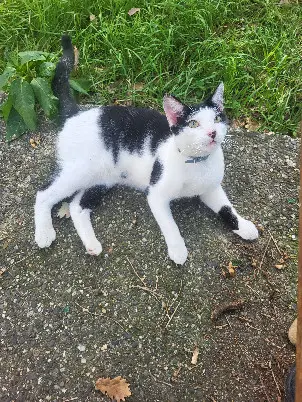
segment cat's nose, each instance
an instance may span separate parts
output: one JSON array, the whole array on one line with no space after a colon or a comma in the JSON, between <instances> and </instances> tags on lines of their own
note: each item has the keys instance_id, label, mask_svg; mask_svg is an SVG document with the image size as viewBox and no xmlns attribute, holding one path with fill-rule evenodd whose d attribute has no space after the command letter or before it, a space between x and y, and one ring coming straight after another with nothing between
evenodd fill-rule
<instances>
[{"instance_id":1,"label":"cat's nose","mask_svg":"<svg viewBox=\"0 0 302 402\"><path fill-rule=\"evenodd\" d=\"M208 133L208 135L213 139L215 139L216 135L216 131L215 130Z\"/></svg>"}]
</instances>

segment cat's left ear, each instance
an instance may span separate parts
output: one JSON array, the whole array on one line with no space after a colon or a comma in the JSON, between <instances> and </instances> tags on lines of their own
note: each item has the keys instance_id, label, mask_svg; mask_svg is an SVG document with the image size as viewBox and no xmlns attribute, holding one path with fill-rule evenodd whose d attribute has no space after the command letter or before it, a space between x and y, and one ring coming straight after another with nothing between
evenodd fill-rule
<instances>
[{"instance_id":1,"label":"cat's left ear","mask_svg":"<svg viewBox=\"0 0 302 402\"><path fill-rule=\"evenodd\" d=\"M216 105L217 105L220 111L222 111L224 107L223 105L224 101L223 98L224 90L224 86L223 82L221 82L214 93L212 97L212 102Z\"/></svg>"},{"instance_id":2,"label":"cat's left ear","mask_svg":"<svg viewBox=\"0 0 302 402\"><path fill-rule=\"evenodd\" d=\"M163 101L163 105L166 116L170 127L175 126L178 124L182 116L184 116L188 109L188 107L175 97L171 95L166 94L164 97Z\"/></svg>"}]
</instances>

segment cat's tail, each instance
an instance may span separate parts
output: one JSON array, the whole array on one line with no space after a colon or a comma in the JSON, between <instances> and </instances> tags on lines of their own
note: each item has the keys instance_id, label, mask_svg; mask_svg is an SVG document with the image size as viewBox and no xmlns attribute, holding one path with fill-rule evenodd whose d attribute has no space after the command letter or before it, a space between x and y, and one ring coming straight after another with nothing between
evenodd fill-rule
<instances>
[{"instance_id":1,"label":"cat's tail","mask_svg":"<svg viewBox=\"0 0 302 402\"><path fill-rule=\"evenodd\" d=\"M61 42L63 50L63 54L57 64L55 71L54 77L52 83L52 89L54 94L59 100L59 112L62 123L67 119L77 114L79 110L79 108L76 102L71 93L71 90L69 82L69 76L72 71L74 66L75 58L74 51L71 39L68 35L62 35Z\"/></svg>"}]
</instances>

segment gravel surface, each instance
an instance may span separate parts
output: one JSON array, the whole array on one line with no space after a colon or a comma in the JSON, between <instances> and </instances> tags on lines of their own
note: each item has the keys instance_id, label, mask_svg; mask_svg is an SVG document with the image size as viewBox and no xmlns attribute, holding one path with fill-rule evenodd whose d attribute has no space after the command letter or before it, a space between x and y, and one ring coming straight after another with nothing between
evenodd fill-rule
<instances>
[{"instance_id":1,"label":"gravel surface","mask_svg":"<svg viewBox=\"0 0 302 402\"><path fill-rule=\"evenodd\" d=\"M230 132L224 145L226 161L225 189L239 212L263 228L259 240L253 243L245 242L228 230L216 216L194 199L174 202L173 213L189 249L189 259L183 267L176 266L168 258L165 244L143 194L127 189L117 189L108 194L93 215L93 225L105 251L100 257L86 255L70 219L56 217L58 206L53 213L57 239L49 249L39 250L33 239L33 208L36 189L45 182L54 160L55 127L45 124L40 131L40 144L34 149L30 143L31 133L9 144L0 141L1 188L0 193L0 308L1 314L0 401L109 401L108 397L95 390L94 385L97 378L121 376L129 382L132 394L126 401L174 402L191 401L275 401L282 395L285 374L294 358L294 350L287 338L287 331L296 314L298 203L298 164L299 142L286 136L275 136L236 131ZM244 300L242 311L223 312L216 322L211 321L211 314L218 306L239 300ZM229 262L238 266L235 277L228 275ZM197 364L191 365L192 353L198 346L199 352ZM279 262L282 253L290 257L285 264Z\"/></svg>"}]
</instances>

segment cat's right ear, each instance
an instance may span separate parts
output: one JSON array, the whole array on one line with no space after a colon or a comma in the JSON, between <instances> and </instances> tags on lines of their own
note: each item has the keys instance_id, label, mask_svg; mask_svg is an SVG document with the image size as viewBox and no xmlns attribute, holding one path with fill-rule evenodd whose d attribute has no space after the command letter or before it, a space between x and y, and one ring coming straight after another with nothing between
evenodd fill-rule
<instances>
[{"instance_id":1,"label":"cat's right ear","mask_svg":"<svg viewBox=\"0 0 302 402\"><path fill-rule=\"evenodd\" d=\"M181 118L185 113L187 106L183 104L180 100L175 97L171 95L166 94L164 97L163 101L163 105L166 116L170 127L175 126L176 126Z\"/></svg>"}]
</instances>

